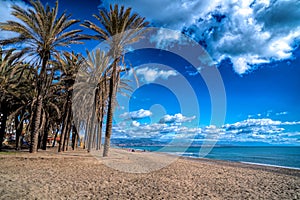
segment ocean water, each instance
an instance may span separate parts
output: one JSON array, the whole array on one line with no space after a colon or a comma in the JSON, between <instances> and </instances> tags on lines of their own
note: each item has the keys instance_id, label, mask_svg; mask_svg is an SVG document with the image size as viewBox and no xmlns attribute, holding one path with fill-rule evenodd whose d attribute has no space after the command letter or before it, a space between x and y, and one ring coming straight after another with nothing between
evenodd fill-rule
<instances>
[{"instance_id":1,"label":"ocean water","mask_svg":"<svg viewBox=\"0 0 300 200\"><path fill-rule=\"evenodd\" d=\"M240 162L244 162L254 164L258 164L276 166L282 167L295 168L300 169L300 146L298 147L267 146L261 147L254 146L244 147L231 147L215 147L203 158L232 161ZM130 148L155 152L155 151L167 153L174 154L186 157L204 157L199 154L201 147L191 147L187 148L179 147L172 147L150 146L126 146L126 148Z\"/></svg>"}]
</instances>

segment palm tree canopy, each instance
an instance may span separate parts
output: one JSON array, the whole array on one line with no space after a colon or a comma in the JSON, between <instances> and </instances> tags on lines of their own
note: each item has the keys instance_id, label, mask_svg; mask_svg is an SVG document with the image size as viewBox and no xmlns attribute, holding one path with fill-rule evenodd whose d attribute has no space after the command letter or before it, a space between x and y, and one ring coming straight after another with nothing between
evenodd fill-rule
<instances>
[{"instance_id":1,"label":"palm tree canopy","mask_svg":"<svg viewBox=\"0 0 300 200\"><path fill-rule=\"evenodd\" d=\"M95 98L98 97L99 93L104 92L105 88L101 86L105 85L107 80L105 75L105 71L110 62L110 57L103 52L98 49L96 51L92 52L87 51L87 58L82 64L78 71L76 79L74 86L73 103L74 107L77 107L76 112L80 112L82 116L86 116L85 112L100 99Z\"/></svg>"},{"instance_id":2,"label":"palm tree canopy","mask_svg":"<svg viewBox=\"0 0 300 200\"><path fill-rule=\"evenodd\" d=\"M27 64L20 62L20 58L23 54L19 52L15 52L14 49L4 52L0 48L0 101L10 101L16 98L20 100L25 99L25 96L29 94L29 91L33 90L31 83L34 76Z\"/></svg>"},{"instance_id":3,"label":"palm tree canopy","mask_svg":"<svg viewBox=\"0 0 300 200\"><path fill-rule=\"evenodd\" d=\"M137 41L141 38L144 32L140 31L150 23L145 22L145 18L141 18L137 13L131 14L131 8L127 8L126 11L123 5L119 10L119 6L117 4L113 6L111 4L109 12L100 9L99 15L94 14L93 16L100 22L100 26L98 26L94 23L90 21L86 20L81 25L94 31L96 34L92 36L86 36L92 39L100 40L101 41L106 40L110 46L111 50L110 54L111 53L115 58L120 56L123 52L123 48L127 45Z\"/></svg>"},{"instance_id":4,"label":"palm tree canopy","mask_svg":"<svg viewBox=\"0 0 300 200\"><path fill-rule=\"evenodd\" d=\"M58 46L67 46L74 43L80 43L79 40L83 38L78 34L82 30L66 30L76 23L80 20L70 19L70 16L65 13L61 14L58 18L58 2L56 2L55 7L51 8L47 4L44 9L44 7L40 1L35 1L31 0L30 3L33 8L24 9L16 5L12 6L12 15L16 17L20 21L8 21L0 24L0 30L13 32L18 33L18 36L12 38L6 39L0 41L0 45L23 45L22 51L26 52L33 56L38 56L39 58L43 58L46 56L50 56L54 52Z\"/></svg>"}]
</instances>

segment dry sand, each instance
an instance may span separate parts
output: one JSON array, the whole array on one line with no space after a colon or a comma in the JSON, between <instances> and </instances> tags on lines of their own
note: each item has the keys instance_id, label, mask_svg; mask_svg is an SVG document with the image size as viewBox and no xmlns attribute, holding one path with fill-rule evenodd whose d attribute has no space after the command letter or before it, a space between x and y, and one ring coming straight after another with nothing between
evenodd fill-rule
<instances>
[{"instance_id":1,"label":"dry sand","mask_svg":"<svg viewBox=\"0 0 300 200\"><path fill-rule=\"evenodd\" d=\"M52 151L40 152L34 155L26 153L8 154L0 153L0 199L300 199L300 171L296 170L257 166L229 162L200 159L175 159L171 156L161 155L145 152L131 152L113 149L109 158L103 158L86 153L82 150L57 154ZM135 170L143 173L128 173Z\"/></svg>"}]
</instances>

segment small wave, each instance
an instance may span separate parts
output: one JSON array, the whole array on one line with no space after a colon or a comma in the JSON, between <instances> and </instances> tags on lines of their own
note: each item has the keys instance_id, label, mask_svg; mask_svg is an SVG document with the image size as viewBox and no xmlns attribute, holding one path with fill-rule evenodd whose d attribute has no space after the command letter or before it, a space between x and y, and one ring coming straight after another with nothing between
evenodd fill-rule
<instances>
[{"instance_id":1,"label":"small wave","mask_svg":"<svg viewBox=\"0 0 300 200\"><path fill-rule=\"evenodd\" d=\"M266 166L273 167L282 168L291 169L300 170L300 168L294 167L282 166L278 165L266 164L260 163L248 162L240 161L240 163L248 164L255 165Z\"/></svg>"}]
</instances>

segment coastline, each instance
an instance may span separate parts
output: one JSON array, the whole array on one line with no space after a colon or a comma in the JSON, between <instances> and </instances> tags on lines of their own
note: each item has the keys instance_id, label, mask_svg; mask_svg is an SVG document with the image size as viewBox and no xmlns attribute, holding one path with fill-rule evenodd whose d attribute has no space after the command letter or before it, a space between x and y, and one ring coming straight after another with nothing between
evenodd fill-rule
<instances>
[{"instance_id":1,"label":"coastline","mask_svg":"<svg viewBox=\"0 0 300 200\"><path fill-rule=\"evenodd\" d=\"M240 163L248 164L251 165L255 165L268 167L272 167L286 169L299 170L300 172L300 168L292 167L277 165L265 164L261 163L247 162L240 161Z\"/></svg>"},{"instance_id":2,"label":"coastline","mask_svg":"<svg viewBox=\"0 0 300 200\"><path fill-rule=\"evenodd\" d=\"M300 164L299 166L300 159L296 153L293 158L292 156L287 154L288 158L284 158L285 154L279 151L282 154L277 154L277 152L273 152L272 151L273 155L263 154L262 155L258 154L245 153L245 152L241 153L236 151L243 151L243 149L249 149L258 148L263 150L271 148L278 150L277 148L282 149L288 148L298 148L297 150L298 152L300 147L288 146L273 147L269 146L260 146L256 147L250 146L225 146L213 147L219 150L215 152L212 151L204 157L199 157L197 151L184 150L184 153L180 148L178 152L174 151L174 149L169 149L172 151L160 151L159 146L154 146L155 148L153 150L146 145L145 149L151 152L161 153L165 153L169 155L173 155L182 157L186 158L199 159L197 158L203 159L207 159L219 161L224 161L242 163L252 165L267 166L271 167L291 169L300 170ZM128 146L127 148L134 149L140 151L144 148L141 146ZM200 146L192 146L192 148L203 148ZM221 152L225 148L225 153ZM230 149L227 155L227 149ZM231 149L235 150L231 153ZM257 157L259 160L258 162Z\"/></svg>"},{"instance_id":3,"label":"coastline","mask_svg":"<svg viewBox=\"0 0 300 200\"><path fill-rule=\"evenodd\" d=\"M0 154L0 158L2 165L0 169L0 199L79 199L127 199L131 198L136 199L170 199L174 198L185 199L273 199L300 199L300 170L278 168L267 166L261 166L242 163L196 158L186 158L148 152L130 152L123 149L111 149L111 156L106 158L97 157L98 153L94 152L96 156L85 152L84 150L79 150L60 153L52 151L41 151L34 155L26 153L6 154ZM104 162L111 162L123 167L140 169L144 160L164 162L168 157L174 161L161 169L144 173L130 173L114 169ZM138 161L140 165L132 165L131 161Z\"/></svg>"}]
</instances>

